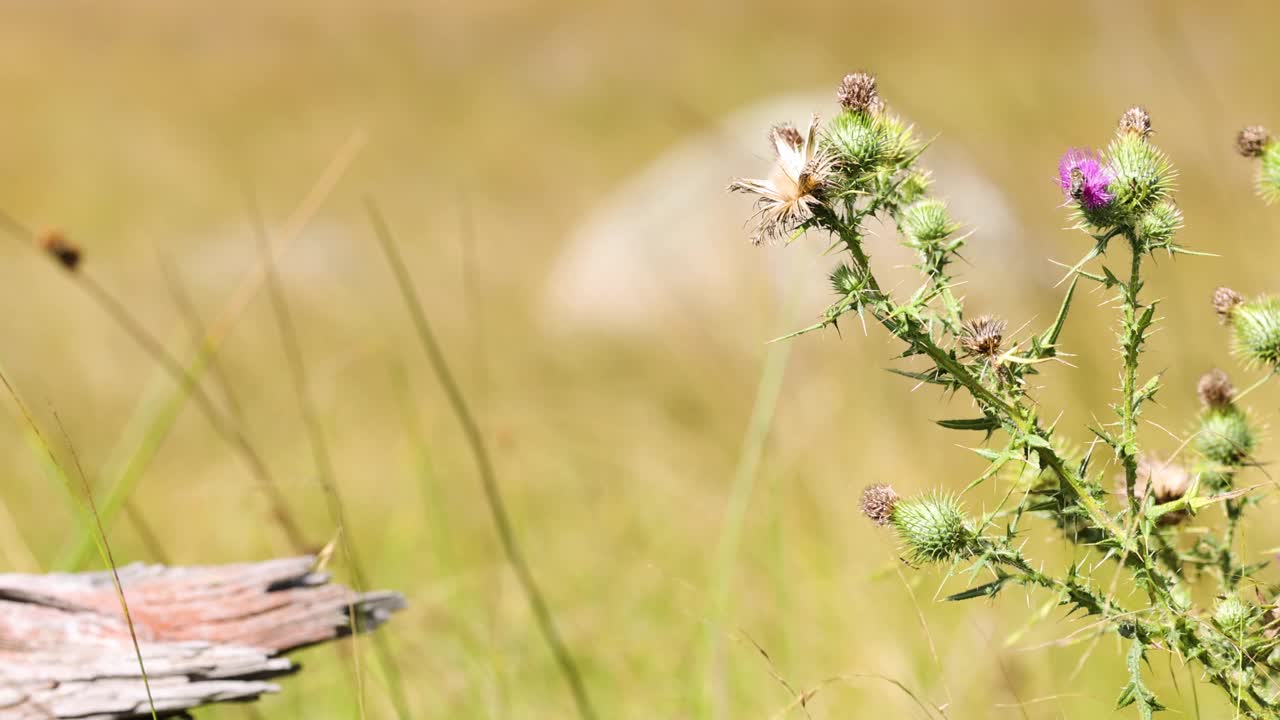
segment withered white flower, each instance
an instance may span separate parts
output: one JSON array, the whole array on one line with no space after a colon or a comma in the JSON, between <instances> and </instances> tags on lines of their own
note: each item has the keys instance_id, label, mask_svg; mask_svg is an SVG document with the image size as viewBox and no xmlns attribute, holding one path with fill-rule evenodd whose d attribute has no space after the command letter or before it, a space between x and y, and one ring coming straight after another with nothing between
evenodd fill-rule
<instances>
[{"instance_id":1,"label":"withered white flower","mask_svg":"<svg viewBox=\"0 0 1280 720\"><path fill-rule=\"evenodd\" d=\"M758 223L752 242L760 243L766 240L787 239L802 224L813 217L813 207L822 202L816 195L823 187L832 169L833 158L818 148L817 132L820 118L814 115L804 135L790 124L776 126L769 132L769 139L775 155L775 162L766 179L737 179L729 187L729 191L751 193L759 196L756 213L753 217Z\"/></svg>"}]
</instances>

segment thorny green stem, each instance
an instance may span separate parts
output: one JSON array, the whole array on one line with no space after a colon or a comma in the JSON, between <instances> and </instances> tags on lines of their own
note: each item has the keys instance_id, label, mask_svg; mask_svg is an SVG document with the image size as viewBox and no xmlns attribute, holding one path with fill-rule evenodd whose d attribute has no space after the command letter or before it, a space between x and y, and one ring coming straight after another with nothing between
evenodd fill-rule
<instances>
[{"instance_id":1,"label":"thorny green stem","mask_svg":"<svg viewBox=\"0 0 1280 720\"><path fill-rule=\"evenodd\" d=\"M862 240L857 224L843 221L832 212L823 212L817 216L827 228L835 231L853 258L856 268L865 278L870 301L866 304L872 308L878 322L897 335L897 323L908 323L908 333L904 334L918 350L927 355L935 364L962 384L984 411L992 413L1008 425L1020 428L1043 442L1035 448L1042 463L1051 468L1070 485L1088 512L1093 523L1108 534L1121 547L1131 551L1127 533L1094 498L1081 477L1067 466L1049 444L1048 433L1041 428L1031 412L1016 403L1011 404L984 385L963 365L935 342L919 320L901 310L881 288L870 266L870 260L862 246Z\"/></svg>"},{"instance_id":2,"label":"thorny green stem","mask_svg":"<svg viewBox=\"0 0 1280 720\"><path fill-rule=\"evenodd\" d=\"M1140 305L1138 296L1142 286L1141 273L1142 249L1131 234L1125 234L1129 241L1132 255L1129 281L1123 287L1123 300L1122 319L1123 327L1122 344L1123 354L1121 418L1121 434L1116 451L1124 467L1126 494L1130 512L1135 518L1140 510L1135 491L1137 476L1137 451L1136 447L1137 419L1140 400L1136 395L1137 389L1136 385L1140 351L1145 335L1145 324L1140 324L1137 315Z\"/></svg>"}]
</instances>

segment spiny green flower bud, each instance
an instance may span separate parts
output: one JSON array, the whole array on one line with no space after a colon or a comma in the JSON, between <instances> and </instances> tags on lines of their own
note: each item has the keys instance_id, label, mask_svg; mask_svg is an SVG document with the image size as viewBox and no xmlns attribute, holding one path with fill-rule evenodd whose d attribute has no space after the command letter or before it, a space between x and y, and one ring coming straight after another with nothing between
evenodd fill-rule
<instances>
[{"instance_id":1,"label":"spiny green flower bud","mask_svg":"<svg viewBox=\"0 0 1280 720\"><path fill-rule=\"evenodd\" d=\"M1220 369L1216 368L1202 375L1197 384L1197 394L1206 408L1221 409L1231 405L1235 394L1235 389L1226 373Z\"/></svg>"},{"instance_id":2,"label":"spiny green flower bud","mask_svg":"<svg viewBox=\"0 0 1280 720\"><path fill-rule=\"evenodd\" d=\"M839 295L849 295L853 293L861 287L862 281L851 267L842 263L834 269L830 276L830 280L833 290Z\"/></svg>"},{"instance_id":3,"label":"spiny green flower bud","mask_svg":"<svg viewBox=\"0 0 1280 720\"><path fill-rule=\"evenodd\" d=\"M864 489L861 500L861 511L878 526L888 525L892 521L899 497L889 484L874 484Z\"/></svg>"},{"instance_id":4,"label":"spiny green flower bud","mask_svg":"<svg viewBox=\"0 0 1280 720\"><path fill-rule=\"evenodd\" d=\"M1234 594L1230 594L1220 599L1215 606L1213 618L1215 623L1224 631L1234 635L1238 635L1246 630L1253 618L1254 608Z\"/></svg>"},{"instance_id":5,"label":"spiny green flower bud","mask_svg":"<svg viewBox=\"0 0 1280 720\"><path fill-rule=\"evenodd\" d=\"M1262 154L1258 180L1259 193L1267 203L1272 203L1280 200L1280 143L1273 140L1266 147Z\"/></svg>"},{"instance_id":6,"label":"spiny green flower bud","mask_svg":"<svg viewBox=\"0 0 1280 720\"><path fill-rule=\"evenodd\" d=\"M1236 145L1239 154L1245 157L1260 157L1271 140L1269 133L1266 128L1260 125L1254 125L1243 128L1237 136Z\"/></svg>"},{"instance_id":7,"label":"spiny green flower bud","mask_svg":"<svg viewBox=\"0 0 1280 720\"><path fill-rule=\"evenodd\" d=\"M1123 134L1133 134L1143 138L1148 137L1152 131L1150 116L1146 109L1140 106L1134 106L1123 113L1118 124L1118 133Z\"/></svg>"},{"instance_id":8,"label":"spiny green flower bud","mask_svg":"<svg viewBox=\"0 0 1280 720\"><path fill-rule=\"evenodd\" d=\"M922 497L898 501L892 513L891 521L909 553L910 561L920 564L943 561L967 555L974 550L975 537L957 499L950 495L936 493Z\"/></svg>"},{"instance_id":9,"label":"spiny green flower bud","mask_svg":"<svg viewBox=\"0 0 1280 720\"><path fill-rule=\"evenodd\" d=\"M1178 207L1171 202L1167 201L1157 205L1142 215L1138 220L1135 226L1135 236L1149 250L1170 245L1173 237L1183 226L1183 216Z\"/></svg>"},{"instance_id":10,"label":"spiny green flower bud","mask_svg":"<svg viewBox=\"0 0 1280 720\"><path fill-rule=\"evenodd\" d=\"M1114 178L1108 189L1114 196L1111 206L1112 212L1128 222L1134 222L1146 212L1168 198L1173 187L1174 173L1171 163L1163 153L1139 134L1123 133L1109 145L1107 153L1107 168Z\"/></svg>"},{"instance_id":11,"label":"spiny green flower bud","mask_svg":"<svg viewBox=\"0 0 1280 720\"><path fill-rule=\"evenodd\" d=\"M899 187L899 193L904 203L910 203L914 202L925 194L932 183L930 176L926 171L921 171L917 170L910 173L901 183Z\"/></svg>"},{"instance_id":12,"label":"spiny green flower bud","mask_svg":"<svg viewBox=\"0 0 1280 720\"><path fill-rule=\"evenodd\" d=\"M1229 314L1235 337L1235 351L1250 364L1266 364L1275 367L1280 364L1280 300L1268 297L1263 297L1255 300L1236 304Z\"/></svg>"},{"instance_id":13,"label":"spiny green flower bud","mask_svg":"<svg viewBox=\"0 0 1280 720\"><path fill-rule=\"evenodd\" d=\"M896 169L916 150L910 128L889 114L872 115L867 113L845 112L837 115L829 124L825 138L825 148L835 159L837 169L850 180L856 180L870 173L887 168Z\"/></svg>"},{"instance_id":14,"label":"spiny green flower bud","mask_svg":"<svg viewBox=\"0 0 1280 720\"><path fill-rule=\"evenodd\" d=\"M919 246L931 244L944 239L956 231L959 226L950 219L945 203L935 199L925 199L908 206L903 214L901 227L913 245Z\"/></svg>"},{"instance_id":15,"label":"spiny green flower bud","mask_svg":"<svg viewBox=\"0 0 1280 720\"><path fill-rule=\"evenodd\" d=\"M1255 448L1256 439L1245 412L1236 406L1227 406L1207 409L1200 418L1200 426L1195 438L1196 449L1208 460L1222 466L1238 466L1246 460Z\"/></svg>"}]
</instances>

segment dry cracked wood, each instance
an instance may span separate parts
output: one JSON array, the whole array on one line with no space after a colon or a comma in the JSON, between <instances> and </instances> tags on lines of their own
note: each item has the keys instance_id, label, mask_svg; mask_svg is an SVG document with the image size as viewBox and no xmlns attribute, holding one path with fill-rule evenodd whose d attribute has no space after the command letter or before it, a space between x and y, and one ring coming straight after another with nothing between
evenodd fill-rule
<instances>
[{"instance_id":1,"label":"dry cracked wood","mask_svg":"<svg viewBox=\"0 0 1280 720\"><path fill-rule=\"evenodd\" d=\"M358 631L371 630L405 605L401 595L389 592L358 593L328 582L328 576L312 571L313 558L301 557L255 563L205 567L128 566L119 569L158 712L165 717L180 715L187 709L214 702L251 700L278 688L267 680L295 669L280 653L349 634L352 609ZM150 717L150 710L130 635L109 573L0 575L0 720Z\"/></svg>"}]
</instances>

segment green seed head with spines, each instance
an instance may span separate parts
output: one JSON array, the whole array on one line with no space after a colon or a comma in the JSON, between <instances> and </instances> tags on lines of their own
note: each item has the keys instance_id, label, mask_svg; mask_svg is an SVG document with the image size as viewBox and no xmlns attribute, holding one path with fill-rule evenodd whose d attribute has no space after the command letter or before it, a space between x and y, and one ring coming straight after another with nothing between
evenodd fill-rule
<instances>
[{"instance_id":1,"label":"green seed head with spines","mask_svg":"<svg viewBox=\"0 0 1280 720\"><path fill-rule=\"evenodd\" d=\"M893 514L892 522L905 546L911 561L920 564L939 562L969 555L974 548L975 536L958 500L952 494L935 493L898 502Z\"/></svg>"},{"instance_id":2,"label":"green seed head with spines","mask_svg":"<svg viewBox=\"0 0 1280 720\"><path fill-rule=\"evenodd\" d=\"M1234 331L1235 351L1250 365L1264 364L1274 367L1280 366L1280 300L1268 296L1237 305L1231 312L1230 319Z\"/></svg>"}]
</instances>

